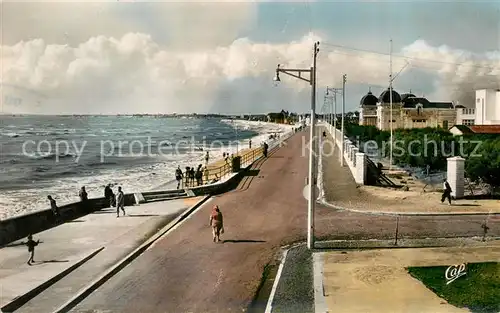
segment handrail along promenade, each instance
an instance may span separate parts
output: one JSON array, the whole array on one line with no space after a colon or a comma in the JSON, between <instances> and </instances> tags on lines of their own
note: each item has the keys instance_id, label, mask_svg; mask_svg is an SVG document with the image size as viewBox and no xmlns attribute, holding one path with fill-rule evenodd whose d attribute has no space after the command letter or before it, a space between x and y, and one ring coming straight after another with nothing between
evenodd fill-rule
<instances>
[{"instance_id":1,"label":"handrail along promenade","mask_svg":"<svg viewBox=\"0 0 500 313\"><path fill-rule=\"evenodd\" d=\"M214 180L221 180L223 177L232 173L232 160L229 156L229 158L219 160L207 166L207 170L203 174L204 184L208 183ZM263 155L263 147L258 147L260 148L246 149L241 151L232 157L240 156L241 158L240 162L241 166L248 164L256 160Z\"/></svg>"}]
</instances>

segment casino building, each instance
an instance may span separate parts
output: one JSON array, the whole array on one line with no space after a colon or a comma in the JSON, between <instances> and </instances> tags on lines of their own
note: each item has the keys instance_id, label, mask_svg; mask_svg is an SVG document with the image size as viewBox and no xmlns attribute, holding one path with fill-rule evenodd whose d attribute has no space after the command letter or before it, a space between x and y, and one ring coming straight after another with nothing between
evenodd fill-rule
<instances>
[{"instance_id":1,"label":"casino building","mask_svg":"<svg viewBox=\"0 0 500 313\"><path fill-rule=\"evenodd\" d=\"M402 128L414 128L437 127L448 129L456 124L457 116L457 110L462 110L463 106L455 105L451 102L432 102L423 97L418 97L411 93L400 94L393 89L392 92L392 122L390 111L390 90L388 89L382 92L378 98L372 94L371 90L361 99L360 104L359 125L372 125L382 130L389 130L393 123L393 129Z\"/></svg>"}]
</instances>

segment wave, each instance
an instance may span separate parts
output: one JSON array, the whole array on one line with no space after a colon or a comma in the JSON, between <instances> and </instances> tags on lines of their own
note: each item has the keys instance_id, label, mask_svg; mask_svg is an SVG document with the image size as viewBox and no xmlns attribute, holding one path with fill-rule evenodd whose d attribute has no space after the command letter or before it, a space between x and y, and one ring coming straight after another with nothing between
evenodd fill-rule
<instances>
[{"instance_id":1,"label":"wave","mask_svg":"<svg viewBox=\"0 0 500 313\"><path fill-rule=\"evenodd\" d=\"M51 154L40 155L30 156L30 158L38 160L52 160L70 158L75 158L76 156L75 154L67 153L59 153L61 154L49 153Z\"/></svg>"},{"instance_id":2,"label":"wave","mask_svg":"<svg viewBox=\"0 0 500 313\"><path fill-rule=\"evenodd\" d=\"M4 136L12 138L16 138L21 136L20 134L12 132L8 132L6 133L1 133L2 136Z\"/></svg>"}]
</instances>

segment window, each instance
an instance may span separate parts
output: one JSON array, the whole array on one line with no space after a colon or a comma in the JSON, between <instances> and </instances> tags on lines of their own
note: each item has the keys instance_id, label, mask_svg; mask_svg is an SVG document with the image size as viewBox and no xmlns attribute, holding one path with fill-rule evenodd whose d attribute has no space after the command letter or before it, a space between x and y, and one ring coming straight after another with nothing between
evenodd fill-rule
<instances>
[{"instance_id":1,"label":"window","mask_svg":"<svg viewBox=\"0 0 500 313\"><path fill-rule=\"evenodd\" d=\"M462 125L473 125L476 123L474 123L475 121L471 119L466 119L462 120Z\"/></svg>"},{"instance_id":2,"label":"window","mask_svg":"<svg viewBox=\"0 0 500 313\"><path fill-rule=\"evenodd\" d=\"M448 122L449 121L445 120L443 122L443 127L444 129L448 129Z\"/></svg>"},{"instance_id":3,"label":"window","mask_svg":"<svg viewBox=\"0 0 500 313\"><path fill-rule=\"evenodd\" d=\"M413 122L416 123L424 123L427 121L424 119L413 119Z\"/></svg>"}]
</instances>

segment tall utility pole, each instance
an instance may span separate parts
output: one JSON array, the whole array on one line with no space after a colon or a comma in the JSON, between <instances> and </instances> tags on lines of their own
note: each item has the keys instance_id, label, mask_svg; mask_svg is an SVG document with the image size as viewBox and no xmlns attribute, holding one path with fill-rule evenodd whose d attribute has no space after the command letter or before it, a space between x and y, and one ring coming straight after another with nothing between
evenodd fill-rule
<instances>
[{"instance_id":1,"label":"tall utility pole","mask_svg":"<svg viewBox=\"0 0 500 313\"><path fill-rule=\"evenodd\" d=\"M392 75L393 74L392 69L392 38L390 41L390 69L389 82L390 102L390 159L389 170L392 170L393 160L393 99L392 84L393 80Z\"/></svg>"},{"instance_id":2,"label":"tall utility pole","mask_svg":"<svg viewBox=\"0 0 500 313\"><path fill-rule=\"evenodd\" d=\"M332 123L334 131L333 135L334 139L334 149L336 146L336 133L337 135L336 126L336 120L337 110L336 112L337 104L337 94L342 94L342 89L340 88L335 88L327 87L326 90L326 95L330 95L331 92L333 95L333 108Z\"/></svg>"},{"instance_id":3,"label":"tall utility pole","mask_svg":"<svg viewBox=\"0 0 500 313\"><path fill-rule=\"evenodd\" d=\"M284 73L288 75L308 82L311 86L310 132L309 166L308 181L309 196L308 199L308 219L307 242L308 249L314 249L314 217L316 196L315 188L317 183L315 170L316 172L315 161L316 153L317 149L315 141L316 137L315 125L316 105L316 71L317 55L319 51L319 42L315 42L313 49L313 65L308 69L290 69L280 68L279 63L276 72L276 76L274 79L275 83L280 81L279 73ZM309 79L302 77L302 73L309 73Z\"/></svg>"},{"instance_id":4,"label":"tall utility pole","mask_svg":"<svg viewBox=\"0 0 500 313\"><path fill-rule=\"evenodd\" d=\"M344 130L345 102L345 86L347 78L347 74L344 74L342 80L342 109L341 134L342 138L341 143L341 153L340 158L341 162L341 166L344 166L344 135L345 137Z\"/></svg>"}]
</instances>

